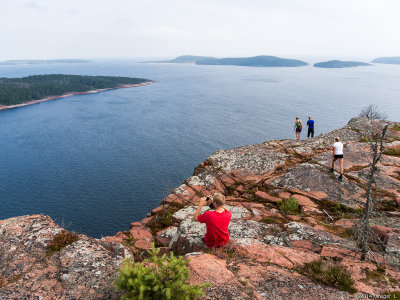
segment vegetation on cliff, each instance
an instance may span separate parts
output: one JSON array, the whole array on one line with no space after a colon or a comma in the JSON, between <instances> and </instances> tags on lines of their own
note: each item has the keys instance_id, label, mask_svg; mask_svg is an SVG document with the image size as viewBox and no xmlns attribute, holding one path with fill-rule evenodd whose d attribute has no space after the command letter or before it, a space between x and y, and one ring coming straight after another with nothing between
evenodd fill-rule
<instances>
[{"instance_id":1,"label":"vegetation on cliff","mask_svg":"<svg viewBox=\"0 0 400 300\"><path fill-rule=\"evenodd\" d=\"M144 263L135 263L134 266L130 259L125 259L122 266L119 270L120 275L115 282L117 288L125 292L121 299L131 300L136 299L142 300L151 299L159 300L182 299L196 299L205 295L202 288L208 284L194 285L188 284L189 271L187 267L187 261L181 256L176 258L171 251L169 258L166 254L159 256L160 249L156 249L153 242L152 249L148 251L151 259L145 259Z\"/></svg>"},{"instance_id":2,"label":"vegetation on cliff","mask_svg":"<svg viewBox=\"0 0 400 300\"><path fill-rule=\"evenodd\" d=\"M37 75L20 78L0 78L0 105L14 105L36 100L51 96L59 96L71 92L85 92L98 89L102 89L113 88L128 84L138 84L150 81L142 78L119 77L109 76L87 76L75 75L51 74L49 75Z\"/></svg>"}]
</instances>

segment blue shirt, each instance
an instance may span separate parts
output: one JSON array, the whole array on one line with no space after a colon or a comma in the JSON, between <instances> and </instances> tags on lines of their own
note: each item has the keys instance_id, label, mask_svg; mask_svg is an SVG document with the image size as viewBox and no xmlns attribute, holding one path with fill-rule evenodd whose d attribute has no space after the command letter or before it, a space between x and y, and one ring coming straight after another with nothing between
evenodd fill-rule
<instances>
[{"instance_id":1,"label":"blue shirt","mask_svg":"<svg viewBox=\"0 0 400 300\"><path fill-rule=\"evenodd\" d=\"M314 128L314 120L308 120L307 122L307 126L310 128Z\"/></svg>"}]
</instances>

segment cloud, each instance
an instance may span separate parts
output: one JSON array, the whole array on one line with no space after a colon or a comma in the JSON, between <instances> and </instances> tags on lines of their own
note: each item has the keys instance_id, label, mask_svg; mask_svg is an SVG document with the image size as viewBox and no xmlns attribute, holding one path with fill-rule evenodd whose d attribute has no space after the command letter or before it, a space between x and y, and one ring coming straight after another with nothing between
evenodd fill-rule
<instances>
[{"instance_id":1,"label":"cloud","mask_svg":"<svg viewBox=\"0 0 400 300\"><path fill-rule=\"evenodd\" d=\"M44 9L46 8L36 2L35 1L31 1L24 4L27 7L38 10L42 11L46 10Z\"/></svg>"},{"instance_id":2,"label":"cloud","mask_svg":"<svg viewBox=\"0 0 400 300\"><path fill-rule=\"evenodd\" d=\"M172 40L179 41L177 40L187 41L191 40L194 38L193 34L189 31L186 30L173 27L165 26L160 26L162 27L158 27L145 29L140 33L140 35L148 37L160 39L165 40Z\"/></svg>"}]
</instances>

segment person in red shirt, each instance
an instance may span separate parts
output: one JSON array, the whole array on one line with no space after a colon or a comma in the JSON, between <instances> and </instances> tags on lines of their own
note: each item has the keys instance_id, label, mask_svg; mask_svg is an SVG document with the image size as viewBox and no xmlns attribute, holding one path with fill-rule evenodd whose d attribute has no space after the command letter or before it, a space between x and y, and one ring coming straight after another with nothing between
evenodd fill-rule
<instances>
[{"instance_id":1,"label":"person in red shirt","mask_svg":"<svg viewBox=\"0 0 400 300\"><path fill-rule=\"evenodd\" d=\"M228 228L230 220L232 216L231 212L224 206L225 202L225 198L223 194L217 193L212 197L204 197L200 199L200 203L198 208L193 218L194 221L198 221L206 224L207 230L206 234L204 238L205 242L208 247L219 247L223 246L228 242L229 238L229 233ZM212 203L215 210L211 210L207 211L200 215L199 215L202 208L207 201L207 198L211 198Z\"/></svg>"}]
</instances>

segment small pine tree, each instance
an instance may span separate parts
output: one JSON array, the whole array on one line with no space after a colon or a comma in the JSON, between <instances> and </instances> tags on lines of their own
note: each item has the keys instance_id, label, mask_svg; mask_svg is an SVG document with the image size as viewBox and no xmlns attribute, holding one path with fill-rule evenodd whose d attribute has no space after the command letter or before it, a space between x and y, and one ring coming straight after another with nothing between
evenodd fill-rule
<instances>
[{"instance_id":1,"label":"small pine tree","mask_svg":"<svg viewBox=\"0 0 400 300\"><path fill-rule=\"evenodd\" d=\"M120 276L115 280L115 284L119 290L126 291L121 299L132 300L143 300L152 299L156 300L195 299L205 295L202 289L210 284L193 285L186 283L189 276L189 271L187 267L187 262L182 256L176 257L171 251L170 258L165 254L160 257L158 255L160 249L156 249L153 242L152 249L148 251L151 257L144 260L145 264L141 263L135 263L134 266L130 259L125 259L122 266L119 270Z\"/></svg>"}]
</instances>

